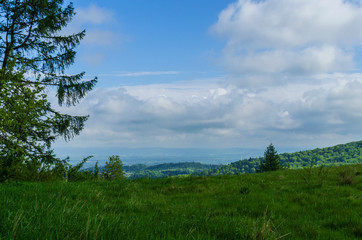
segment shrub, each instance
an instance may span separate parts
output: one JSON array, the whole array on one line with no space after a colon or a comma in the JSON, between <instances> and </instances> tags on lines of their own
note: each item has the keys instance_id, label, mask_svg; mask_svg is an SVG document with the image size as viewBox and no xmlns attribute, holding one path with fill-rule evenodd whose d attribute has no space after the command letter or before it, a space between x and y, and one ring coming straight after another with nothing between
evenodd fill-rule
<instances>
[{"instance_id":1,"label":"shrub","mask_svg":"<svg viewBox=\"0 0 362 240\"><path fill-rule=\"evenodd\" d=\"M110 157L109 156L109 161L107 161L102 174L103 178L107 180L119 180L124 178L123 164L118 155L114 155Z\"/></svg>"},{"instance_id":2,"label":"shrub","mask_svg":"<svg viewBox=\"0 0 362 240\"><path fill-rule=\"evenodd\" d=\"M354 182L354 178L356 175L356 170L350 167L347 167L340 172L339 173L340 184L343 185L352 185Z\"/></svg>"}]
</instances>

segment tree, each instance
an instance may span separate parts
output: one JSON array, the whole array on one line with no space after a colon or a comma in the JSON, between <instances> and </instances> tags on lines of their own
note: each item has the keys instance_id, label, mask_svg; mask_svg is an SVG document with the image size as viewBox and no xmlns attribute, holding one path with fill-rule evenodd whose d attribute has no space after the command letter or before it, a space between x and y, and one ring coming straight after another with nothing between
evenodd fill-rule
<instances>
[{"instance_id":1,"label":"tree","mask_svg":"<svg viewBox=\"0 0 362 240\"><path fill-rule=\"evenodd\" d=\"M46 95L42 94L44 87L36 85L30 88L27 84L21 81L24 71L17 72L13 72L9 70L5 71L1 68L0 73L0 166L0 181L10 178L22 178L26 176L27 179L37 180L42 169L45 170L47 163L52 163L53 154L51 150L47 149L53 139L49 134L52 126L52 119L47 118L45 110L48 106ZM40 162L44 163L42 167Z\"/></svg>"},{"instance_id":2,"label":"tree","mask_svg":"<svg viewBox=\"0 0 362 240\"><path fill-rule=\"evenodd\" d=\"M96 180L99 179L100 171L98 165L98 161L97 161L94 167L94 174L93 172L94 176L94 177Z\"/></svg>"},{"instance_id":3,"label":"tree","mask_svg":"<svg viewBox=\"0 0 362 240\"><path fill-rule=\"evenodd\" d=\"M46 89L51 88L55 89L59 105L71 106L77 104L96 84L96 78L91 80L83 80L84 72L73 75L65 75L65 70L75 62L75 48L85 35L85 31L66 36L61 35L61 31L71 20L75 13L72 4L63 7L63 0L6 0L0 2L0 83L0 171L1 175L0 181L15 174L15 172L23 172L32 169L33 174L38 173L59 161L51 149L51 143L58 137L63 137L67 141L80 133L88 116L72 116L61 113L52 108L46 97Z\"/></svg>"},{"instance_id":4,"label":"tree","mask_svg":"<svg viewBox=\"0 0 362 240\"><path fill-rule=\"evenodd\" d=\"M118 155L114 155L110 157L109 156L109 161L106 162L106 165L103 170L102 175L106 180L119 180L124 178L124 174L122 161L121 161L119 156Z\"/></svg>"},{"instance_id":5,"label":"tree","mask_svg":"<svg viewBox=\"0 0 362 240\"><path fill-rule=\"evenodd\" d=\"M281 168L279 157L273 145L274 144L270 144L264 153L264 161L261 162L259 166L259 172L273 171L277 170Z\"/></svg>"}]
</instances>

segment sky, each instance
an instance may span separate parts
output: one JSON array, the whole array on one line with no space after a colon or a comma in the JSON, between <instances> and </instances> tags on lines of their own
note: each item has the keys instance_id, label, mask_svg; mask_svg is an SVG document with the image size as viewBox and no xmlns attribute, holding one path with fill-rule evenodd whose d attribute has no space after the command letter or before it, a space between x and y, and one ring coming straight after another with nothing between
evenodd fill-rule
<instances>
[{"instance_id":1,"label":"sky","mask_svg":"<svg viewBox=\"0 0 362 240\"><path fill-rule=\"evenodd\" d=\"M144 0L120 1L76 0L73 4L77 14L63 33L68 34L86 29L86 36L77 49L76 63L68 70L69 74L85 71L88 79L98 76L98 84L77 106L69 108L59 108L62 112L79 115L90 115L84 130L70 142L59 140L53 145L62 154L83 148L91 155L93 149L97 149L154 148L265 148L272 142L277 148L310 149L361 140L362 126L362 0L218 0L150 1Z\"/></svg>"}]
</instances>

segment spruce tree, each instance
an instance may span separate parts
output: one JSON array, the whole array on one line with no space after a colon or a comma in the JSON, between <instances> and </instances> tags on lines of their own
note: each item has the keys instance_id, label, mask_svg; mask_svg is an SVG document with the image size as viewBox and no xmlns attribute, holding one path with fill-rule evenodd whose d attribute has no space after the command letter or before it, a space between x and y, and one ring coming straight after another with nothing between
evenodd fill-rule
<instances>
[{"instance_id":1,"label":"spruce tree","mask_svg":"<svg viewBox=\"0 0 362 240\"><path fill-rule=\"evenodd\" d=\"M6 0L0 2L0 63L1 69L0 78L0 181L10 177L18 172L31 171L31 174L40 173L59 160L55 157L51 148L51 143L58 137L63 137L67 141L80 133L88 116L71 116L55 110L47 100L46 93L49 88L55 89L59 105L71 106L77 104L96 83L96 78L91 80L83 80L84 72L69 76L65 72L68 67L74 63L76 53L75 48L85 35L85 31L66 36L61 35L61 31L71 20L75 13L72 4L64 6L64 0Z\"/></svg>"},{"instance_id":2,"label":"spruce tree","mask_svg":"<svg viewBox=\"0 0 362 240\"><path fill-rule=\"evenodd\" d=\"M273 171L277 170L281 168L279 157L275 148L273 145L274 144L270 144L264 153L264 159L260 164L259 168L259 172Z\"/></svg>"}]
</instances>

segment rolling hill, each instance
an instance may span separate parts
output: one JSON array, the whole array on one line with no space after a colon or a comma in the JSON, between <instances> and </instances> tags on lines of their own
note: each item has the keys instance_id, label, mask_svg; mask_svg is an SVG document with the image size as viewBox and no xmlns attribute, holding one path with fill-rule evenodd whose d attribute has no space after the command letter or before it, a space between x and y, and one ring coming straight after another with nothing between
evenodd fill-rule
<instances>
[{"instance_id":1,"label":"rolling hill","mask_svg":"<svg viewBox=\"0 0 362 240\"><path fill-rule=\"evenodd\" d=\"M331 147L323 148L319 148L312 150L303 151L292 153L284 153L279 155L282 166L294 169L302 168L308 166L314 165L317 166L324 165L328 166L335 165L340 165L362 163L362 141L358 141L345 144L342 144ZM225 165L218 168L207 170L197 174L198 175L214 176L228 174L232 174L255 173L258 168L261 161L263 161L263 156L258 158L251 158L242 160Z\"/></svg>"}]
</instances>

